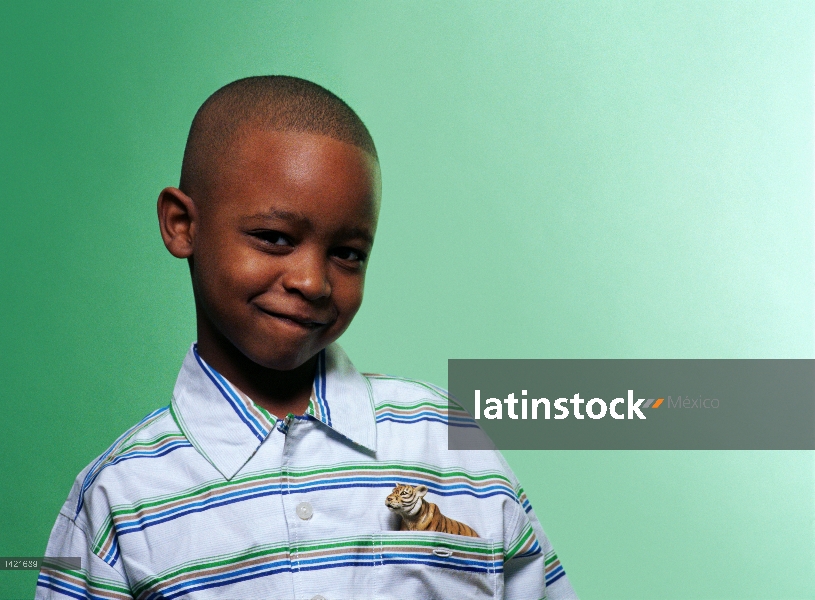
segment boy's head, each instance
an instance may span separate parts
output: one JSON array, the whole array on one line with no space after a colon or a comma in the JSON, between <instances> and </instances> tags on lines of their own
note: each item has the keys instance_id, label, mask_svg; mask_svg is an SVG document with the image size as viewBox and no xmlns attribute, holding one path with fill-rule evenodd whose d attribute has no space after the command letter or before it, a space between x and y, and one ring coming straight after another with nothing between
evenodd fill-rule
<instances>
[{"instance_id":1,"label":"boy's head","mask_svg":"<svg viewBox=\"0 0 815 600\"><path fill-rule=\"evenodd\" d=\"M290 77L273 76L242 79L220 89L203 104L194 118L185 150L180 187L163 189L157 205L163 240L172 255L189 260L196 306L199 348L206 346L210 354L241 354L257 365L276 370L291 370L302 365L343 333L361 305L366 266L376 227L380 196L380 174L374 144L364 124L344 102L316 84Z\"/></svg>"}]
</instances>

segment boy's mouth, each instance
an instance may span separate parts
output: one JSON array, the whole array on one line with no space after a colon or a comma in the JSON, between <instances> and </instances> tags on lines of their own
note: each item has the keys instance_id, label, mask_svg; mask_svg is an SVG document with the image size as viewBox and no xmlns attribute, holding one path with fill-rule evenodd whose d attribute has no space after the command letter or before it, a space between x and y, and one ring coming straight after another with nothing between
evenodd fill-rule
<instances>
[{"instance_id":1,"label":"boy's mouth","mask_svg":"<svg viewBox=\"0 0 815 600\"><path fill-rule=\"evenodd\" d=\"M305 314L292 314L272 311L256 305L259 310L265 314L280 320L285 321L304 328L311 329L316 329L328 325L332 320Z\"/></svg>"}]
</instances>

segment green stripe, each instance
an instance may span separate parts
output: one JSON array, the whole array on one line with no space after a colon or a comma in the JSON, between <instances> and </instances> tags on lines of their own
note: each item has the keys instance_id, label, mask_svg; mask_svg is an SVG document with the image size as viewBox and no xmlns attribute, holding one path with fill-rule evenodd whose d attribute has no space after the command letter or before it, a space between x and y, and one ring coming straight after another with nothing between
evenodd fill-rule
<instances>
[{"instance_id":1,"label":"green stripe","mask_svg":"<svg viewBox=\"0 0 815 600\"><path fill-rule=\"evenodd\" d=\"M518 540L512 544L508 552L506 552L505 558L508 559L512 558L525 544L528 539L533 535L533 531L530 525L528 523L520 535Z\"/></svg>"},{"instance_id":2,"label":"green stripe","mask_svg":"<svg viewBox=\"0 0 815 600\"><path fill-rule=\"evenodd\" d=\"M253 406L270 422L272 429L277 421L277 417L272 414L261 406L253 402Z\"/></svg>"},{"instance_id":3,"label":"green stripe","mask_svg":"<svg viewBox=\"0 0 815 600\"><path fill-rule=\"evenodd\" d=\"M61 573L80 579L84 582L86 588L92 587L101 590L105 590L130 596L131 592L129 588L124 586L119 582L112 580L94 577L91 577L85 569L80 570L64 569L51 567L42 570L46 574L50 572Z\"/></svg>"},{"instance_id":4,"label":"green stripe","mask_svg":"<svg viewBox=\"0 0 815 600\"><path fill-rule=\"evenodd\" d=\"M156 576L139 582L136 588L136 595L140 594L146 589L162 582L186 573L235 564L261 557L272 557L277 554L288 555L290 549L288 544L279 543L272 545L260 546L250 550L245 550L234 553L194 560L183 563L165 571ZM375 547L375 542L369 537L364 538L349 538L341 539L330 542L304 544L297 547L296 551L301 553L334 548L361 547Z\"/></svg>"},{"instance_id":5,"label":"green stripe","mask_svg":"<svg viewBox=\"0 0 815 600\"><path fill-rule=\"evenodd\" d=\"M545 561L545 566L547 566L552 563L559 559L557 557L556 553L551 553L551 558L546 558Z\"/></svg>"},{"instance_id":6,"label":"green stripe","mask_svg":"<svg viewBox=\"0 0 815 600\"><path fill-rule=\"evenodd\" d=\"M412 546L435 547L443 546L445 548L458 550L470 553L482 554L488 556L492 556L496 554L492 547L492 542L482 542L480 545L476 540L480 538L473 538L474 541L470 543L462 542L456 542L439 537L432 536L428 538L392 538L383 536L382 541L383 548L390 546Z\"/></svg>"},{"instance_id":7,"label":"green stripe","mask_svg":"<svg viewBox=\"0 0 815 600\"><path fill-rule=\"evenodd\" d=\"M179 576L209 569L234 565L257 558L285 558L290 553L305 554L328 550L338 550L337 555L352 548L377 551L381 548L386 551L389 546L404 547L410 546L431 547L441 546L473 554L479 554L489 557L497 556L491 547L491 543L473 537L472 542L456 542L435 536L425 538L414 536L396 536L383 531L384 535L375 534L371 536L344 538L328 541L316 541L290 547L286 544L278 544L262 546L249 550L190 561L174 567L138 583L134 590L136 596L142 595L147 590ZM376 537L381 537L381 542L376 541Z\"/></svg>"},{"instance_id":8,"label":"green stripe","mask_svg":"<svg viewBox=\"0 0 815 600\"><path fill-rule=\"evenodd\" d=\"M380 404L376 406L377 412L386 408L392 408L398 410L409 410L418 408L426 406L431 406L443 410L447 410L447 404L436 404L429 402L421 402L416 404L406 405L400 405L388 403Z\"/></svg>"},{"instance_id":9,"label":"green stripe","mask_svg":"<svg viewBox=\"0 0 815 600\"><path fill-rule=\"evenodd\" d=\"M137 440L127 446L121 447L116 455L118 456L136 447L144 447L153 445L170 438L187 439L181 432L172 432L170 433L165 433L149 440Z\"/></svg>"},{"instance_id":10,"label":"green stripe","mask_svg":"<svg viewBox=\"0 0 815 600\"><path fill-rule=\"evenodd\" d=\"M128 518L144 510L160 507L171 503L180 502L210 493L216 494L219 490L232 488L249 483L270 480L280 479L283 475L281 470L255 472L229 481L221 479L204 483L181 493L171 494L146 499L131 505L118 505L111 507L109 516L95 537L93 550L98 556L108 538L113 535L114 526L112 518ZM442 480L460 477L474 484L493 480L504 484L512 490L512 486L508 479L499 473L490 472L474 474L459 470L445 471L415 464L370 464L362 465L354 463L327 467L307 469L302 471L290 470L286 473L287 477L295 480L312 476L329 475L324 480L329 481L333 478L355 474L359 476L392 470L415 474L431 475Z\"/></svg>"},{"instance_id":11,"label":"green stripe","mask_svg":"<svg viewBox=\"0 0 815 600\"><path fill-rule=\"evenodd\" d=\"M248 482L272 477L273 472L275 477L281 477L282 471L278 471L262 473L231 480L220 480L208 482L191 489L181 494L155 497L132 505L119 505L112 507L110 513L115 517L138 512L145 509L186 499L199 495L205 492L222 488L236 486Z\"/></svg>"},{"instance_id":12,"label":"green stripe","mask_svg":"<svg viewBox=\"0 0 815 600\"><path fill-rule=\"evenodd\" d=\"M421 381L393 376L383 375L372 375L370 374L365 376L368 378L382 380L389 380L410 383L417 385L429 391L437 397L443 398L449 403L453 404L462 411L466 412L466 409L454 398L447 393L445 393Z\"/></svg>"},{"instance_id":13,"label":"green stripe","mask_svg":"<svg viewBox=\"0 0 815 600\"><path fill-rule=\"evenodd\" d=\"M373 379L398 381L402 382L411 383L421 387L429 391L438 397L448 399L447 395L423 382L406 378L402 378L394 376L382 375L369 375L367 376Z\"/></svg>"},{"instance_id":14,"label":"green stripe","mask_svg":"<svg viewBox=\"0 0 815 600\"><path fill-rule=\"evenodd\" d=\"M146 428L150 425L154 424L162 418L166 416L168 411L163 411L158 415L136 427L134 429L127 437L120 442L116 450L118 450L126 445L133 437ZM113 454L115 451L110 453Z\"/></svg>"},{"instance_id":15,"label":"green stripe","mask_svg":"<svg viewBox=\"0 0 815 600\"><path fill-rule=\"evenodd\" d=\"M257 481L280 479L284 473L279 470L252 473L229 481L221 479L204 483L181 493L171 494L146 499L131 505L118 505L111 507L109 516L94 538L93 552L98 555L108 538L114 534L113 518L122 518L127 519L141 511L191 499L211 492L215 494L222 489L227 489ZM445 471L415 464L364 464L352 463L327 467L307 469L302 471L290 470L286 473L287 477L294 480L311 476L329 475L326 480L351 474L362 476L390 470L401 471L412 474L422 474L435 476L442 480L460 477L474 484L492 480L503 483L513 489L507 478L498 473L469 473L459 470Z\"/></svg>"},{"instance_id":16,"label":"green stripe","mask_svg":"<svg viewBox=\"0 0 815 600\"><path fill-rule=\"evenodd\" d=\"M511 484L507 478L499 473L490 472L477 474L458 470L446 472L412 463L410 464L348 464L301 470L288 470L286 474L290 478L302 478L327 474L334 476L344 475L356 471L362 474L369 472L379 472L391 470L399 470L432 475L444 479L455 477L462 477L473 482L480 482L494 479L505 483L509 488L513 489ZM205 483L180 494L169 495L154 497L132 505L119 505L112 507L111 514L118 516L196 496L204 492L226 487L231 487L258 480L280 478L283 474L281 470L275 470L255 473L231 480L218 480Z\"/></svg>"},{"instance_id":17,"label":"green stripe","mask_svg":"<svg viewBox=\"0 0 815 600\"><path fill-rule=\"evenodd\" d=\"M346 472L355 470L362 471L373 471L404 470L429 474L444 478L459 476L475 481L481 481L489 479L496 479L506 482L510 489L514 489L507 477L497 472L488 472L479 474L469 473L460 470L452 471L442 471L421 463L360 464L355 462L354 464L339 464L326 467L299 471L289 471L289 475L301 477L326 473Z\"/></svg>"},{"instance_id":18,"label":"green stripe","mask_svg":"<svg viewBox=\"0 0 815 600\"><path fill-rule=\"evenodd\" d=\"M119 456L123 449L129 448L128 443L131 439L144 429L158 421L167 414L168 411L164 411L150 419L133 427L132 430L123 434L123 439L108 448L108 455L98 464L97 464L91 473L98 474L106 465Z\"/></svg>"},{"instance_id":19,"label":"green stripe","mask_svg":"<svg viewBox=\"0 0 815 600\"><path fill-rule=\"evenodd\" d=\"M252 550L192 561L188 561L163 572L154 577L147 578L136 585L133 593L137 597L147 590L162 582L184 574L216 567L227 566L256 558L289 552L287 544L262 547Z\"/></svg>"},{"instance_id":20,"label":"green stripe","mask_svg":"<svg viewBox=\"0 0 815 600\"><path fill-rule=\"evenodd\" d=\"M112 515L108 514L104 522L102 528L101 526L95 538L92 549L93 553L100 557L101 549L107 539L112 533L113 527Z\"/></svg>"},{"instance_id":21,"label":"green stripe","mask_svg":"<svg viewBox=\"0 0 815 600\"><path fill-rule=\"evenodd\" d=\"M186 427L181 414L175 411L174 407L174 403L171 403L169 411L177 426L187 439L193 446L211 465L215 466L215 464L200 445L189 433L189 429Z\"/></svg>"}]
</instances>

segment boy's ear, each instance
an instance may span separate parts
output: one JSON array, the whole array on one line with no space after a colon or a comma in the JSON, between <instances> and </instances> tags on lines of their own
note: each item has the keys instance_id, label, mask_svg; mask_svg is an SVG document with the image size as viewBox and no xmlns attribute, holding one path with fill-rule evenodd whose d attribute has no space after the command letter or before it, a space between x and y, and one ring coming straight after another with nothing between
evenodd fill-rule
<instances>
[{"instance_id":1,"label":"boy's ear","mask_svg":"<svg viewBox=\"0 0 815 600\"><path fill-rule=\"evenodd\" d=\"M178 258L188 258L192 256L194 238L197 225L197 210L195 204L191 198L175 187L167 187L160 192L157 203L157 210L161 235L165 246L172 255Z\"/></svg>"}]
</instances>

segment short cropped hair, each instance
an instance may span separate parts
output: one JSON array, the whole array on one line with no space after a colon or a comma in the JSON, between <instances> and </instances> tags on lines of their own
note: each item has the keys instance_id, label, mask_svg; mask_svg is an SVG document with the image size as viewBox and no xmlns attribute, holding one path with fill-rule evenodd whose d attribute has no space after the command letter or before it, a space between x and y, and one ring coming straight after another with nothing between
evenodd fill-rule
<instances>
[{"instance_id":1,"label":"short cropped hair","mask_svg":"<svg viewBox=\"0 0 815 600\"><path fill-rule=\"evenodd\" d=\"M320 134L357 146L377 159L377 154L372 137L359 116L340 98L320 85L296 77L276 75L248 77L229 83L212 94L201 106L194 117L187 140L182 164L180 189L189 194L209 189L209 181L239 135L252 131L292 131Z\"/></svg>"}]
</instances>

